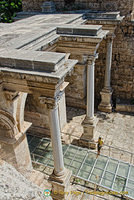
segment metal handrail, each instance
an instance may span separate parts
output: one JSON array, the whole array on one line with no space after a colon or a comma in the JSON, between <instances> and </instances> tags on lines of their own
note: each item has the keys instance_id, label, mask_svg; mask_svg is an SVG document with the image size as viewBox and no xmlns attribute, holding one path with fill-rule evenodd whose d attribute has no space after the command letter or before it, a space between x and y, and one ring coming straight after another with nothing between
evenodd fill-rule
<instances>
[{"instance_id":1,"label":"metal handrail","mask_svg":"<svg viewBox=\"0 0 134 200\"><path fill-rule=\"evenodd\" d=\"M123 150L123 149L112 146L105 144L103 144L103 147L108 147L109 149L109 158L110 156L110 150L113 149L120 151L125 153L130 154L130 159L129 163L132 163L134 155L134 153L130 152L126 150ZM84 141L89 143L90 144L97 144L97 142L91 142L85 139L82 139ZM73 135L66 133L62 133L64 134L72 136L74 136L79 139L80 139L78 136ZM114 159L114 158L113 157L113 159ZM121 158L120 157L120 159L121 159Z\"/></svg>"},{"instance_id":2,"label":"metal handrail","mask_svg":"<svg viewBox=\"0 0 134 200\"><path fill-rule=\"evenodd\" d=\"M134 153L130 152L126 150L123 150L123 149L112 146L105 144L103 144L103 148L106 147L108 147L109 153L108 157L109 156L110 158L111 156L110 157L111 149L114 149L124 153L130 154L130 161L126 161L131 164L132 162L133 160L134 162ZM90 144L97 144L97 142L91 142L85 139L81 139L84 141L88 142ZM76 137L79 139L80 139L77 135ZM51 139L48 139L47 137L47 139L51 141ZM71 134L66 134L69 135ZM121 161L121 156L120 159ZM124 160L123 162L125 162ZM113 158L114 160L114 157Z\"/></svg>"}]
</instances>

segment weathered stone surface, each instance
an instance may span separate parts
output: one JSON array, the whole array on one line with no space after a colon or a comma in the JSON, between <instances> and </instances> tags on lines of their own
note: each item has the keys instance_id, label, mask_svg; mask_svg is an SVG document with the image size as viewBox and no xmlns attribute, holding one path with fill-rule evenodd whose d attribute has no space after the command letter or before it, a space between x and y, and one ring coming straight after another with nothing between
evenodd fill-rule
<instances>
[{"instance_id":1,"label":"weathered stone surface","mask_svg":"<svg viewBox=\"0 0 134 200\"><path fill-rule=\"evenodd\" d=\"M89 18L97 20L98 19L102 19L106 20L109 19L113 20L116 19L116 21L119 17L120 19L120 12L90 12L85 14L87 19L91 19Z\"/></svg>"},{"instance_id":2,"label":"weathered stone surface","mask_svg":"<svg viewBox=\"0 0 134 200\"><path fill-rule=\"evenodd\" d=\"M97 26L87 25L89 26L85 25L80 25L82 26L78 25L80 26L76 25L63 25L65 26L57 27L57 34L62 34L77 35L82 35L93 36L97 36L102 30L102 26Z\"/></svg>"},{"instance_id":3,"label":"weathered stone surface","mask_svg":"<svg viewBox=\"0 0 134 200\"><path fill-rule=\"evenodd\" d=\"M114 0L106 1L108 0L103 0L103 2L96 0L87 0L83 1L79 0L76 0L74 4L76 7L80 7L81 6L82 8L89 9L93 11L108 11L106 12L112 11L116 11L114 12L120 11L121 13L121 15L125 15L130 14L130 13L134 7L134 3L133 0L126 1L124 0L123 1L119 0ZM32 0L23 0L23 10L26 11L33 11L33 10L37 11L41 11L41 7L44 1L45 0L40 0L36 1ZM54 0L54 2L57 8L63 8L65 5L65 1L61 0Z\"/></svg>"},{"instance_id":4,"label":"weathered stone surface","mask_svg":"<svg viewBox=\"0 0 134 200\"><path fill-rule=\"evenodd\" d=\"M36 184L31 183L25 176L20 173L12 166L5 162L2 162L2 165L0 162L0 199L7 199L5 200L14 199L30 199L43 200L43 198L44 200L43 189L39 188ZM48 198L49 200L52 198Z\"/></svg>"},{"instance_id":5,"label":"weathered stone surface","mask_svg":"<svg viewBox=\"0 0 134 200\"><path fill-rule=\"evenodd\" d=\"M134 105L122 104L118 104L117 102L116 107L116 111L129 112L130 112L134 113Z\"/></svg>"},{"instance_id":6,"label":"weathered stone surface","mask_svg":"<svg viewBox=\"0 0 134 200\"><path fill-rule=\"evenodd\" d=\"M97 128L95 141L97 141L99 136L102 137L105 145L109 145L118 148L134 153L134 147L133 149L134 141L134 118L133 114L125 113L119 113L115 112L111 113L97 112L95 114L99 120L99 121L96 128L96 130ZM85 117L85 110L76 108L68 107L67 108L67 116L68 122L62 132L62 136L65 142L65 143L70 144L70 143L78 145L81 137L83 133L83 129L82 122ZM128 154L124 152L121 154L119 150L116 150L111 148L110 151L110 155L117 159L121 159L125 161L126 162L130 162L131 158L131 154L130 153ZM104 154L109 156L109 150L107 147L103 147L102 150L102 155L104 152ZM87 145L89 142L89 140L87 140ZM133 162L134 164L134 160L133 158Z\"/></svg>"},{"instance_id":7,"label":"weathered stone surface","mask_svg":"<svg viewBox=\"0 0 134 200\"><path fill-rule=\"evenodd\" d=\"M39 52L33 51L15 50L13 48L11 52L3 51L1 49L0 60L0 67L7 67L17 69L36 71L43 71L47 72L57 71L65 62L65 54L60 53L48 52Z\"/></svg>"}]
</instances>

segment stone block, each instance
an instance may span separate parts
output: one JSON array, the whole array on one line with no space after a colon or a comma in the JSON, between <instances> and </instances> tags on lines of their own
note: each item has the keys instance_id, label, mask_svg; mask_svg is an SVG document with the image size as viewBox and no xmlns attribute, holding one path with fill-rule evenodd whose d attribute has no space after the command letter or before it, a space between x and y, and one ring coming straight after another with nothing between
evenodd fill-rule
<instances>
[{"instance_id":1,"label":"stone block","mask_svg":"<svg viewBox=\"0 0 134 200\"><path fill-rule=\"evenodd\" d=\"M95 117L92 121L92 124L91 122L86 116L82 124L83 125L84 133L83 132L81 139L80 137L79 143L82 147L83 146L90 148L94 148L92 149L96 148L96 144L93 142L96 141L97 137L96 127L98 122L98 118Z\"/></svg>"},{"instance_id":2,"label":"stone block","mask_svg":"<svg viewBox=\"0 0 134 200\"><path fill-rule=\"evenodd\" d=\"M119 17L120 13L121 12L88 12L90 13L86 13L86 18L89 19L96 19L94 20L99 19L117 19Z\"/></svg>"},{"instance_id":3,"label":"stone block","mask_svg":"<svg viewBox=\"0 0 134 200\"><path fill-rule=\"evenodd\" d=\"M0 140L1 149L0 150L0 157L12 165L16 168L21 171L27 170L31 170L32 168L32 164L29 150L27 140L26 135L24 134L15 141L12 143L10 143L10 140Z\"/></svg>"},{"instance_id":4,"label":"stone block","mask_svg":"<svg viewBox=\"0 0 134 200\"><path fill-rule=\"evenodd\" d=\"M57 71L65 62L65 58L66 54L62 53L46 52L27 51L21 50L22 51L16 50L12 50L11 52L7 52L5 51L0 53L0 66L2 67L6 67L18 69L41 71L50 72Z\"/></svg>"},{"instance_id":5,"label":"stone block","mask_svg":"<svg viewBox=\"0 0 134 200\"><path fill-rule=\"evenodd\" d=\"M61 34L74 35L90 36L97 36L102 30L102 26L100 25L78 25L80 26L76 25L65 25L63 26L57 27L57 34Z\"/></svg>"},{"instance_id":6,"label":"stone block","mask_svg":"<svg viewBox=\"0 0 134 200\"><path fill-rule=\"evenodd\" d=\"M102 92L100 92L101 96L101 102L98 107L99 110L105 112L110 112L108 113L112 112L112 103L111 105L112 99L111 101L112 92L110 91L102 90Z\"/></svg>"}]
</instances>

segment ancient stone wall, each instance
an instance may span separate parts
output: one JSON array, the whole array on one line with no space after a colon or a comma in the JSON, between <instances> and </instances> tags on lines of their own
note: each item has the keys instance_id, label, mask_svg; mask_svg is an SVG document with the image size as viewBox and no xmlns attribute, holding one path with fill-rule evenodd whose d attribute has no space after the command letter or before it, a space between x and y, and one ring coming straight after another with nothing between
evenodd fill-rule
<instances>
[{"instance_id":1,"label":"ancient stone wall","mask_svg":"<svg viewBox=\"0 0 134 200\"><path fill-rule=\"evenodd\" d=\"M98 11L98 10L109 11L120 11L121 13L121 15L126 15L132 13L132 12L134 9L134 1L132 0L108 0L110 1L104 0L75 0L75 9L80 8L78 9L83 8ZM26 11L41 11L41 9L42 3L46 0L22 0L23 6L23 10ZM65 1L63 0L52 0L55 2L56 6L56 7L60 8L64 7L65 3Z\"/></svg>"},{"instance_id":2,"label":"ancient stone wall","mask_svg":"<svg viewBox=\"0 0 134 200\"><path fill-rule=\"evenodd\" d=\"M44 1L45 3L45 0L44 0L22 0L23 11L41 11L42 10L41 7ZM64 7L64 0L54 0L56 7L59 7L57 8L62 7L60 8Z\"/></svg>"},{"instance_id":3,"label":"ancient stone wall","mask_svg":"<svg viewBox=\"0 0 134 200\"><path fill-rule=\"evenodd\" d=\"M134 98L134 22L124 20L117 28L115 33L116 37L114 40L113 47L113 54L111 78L112 82L112 86L114 90L113 96L117 98L124 99L130 99Z\"/></svg>"},{"instance_id":4,"label":"ancient stone wall","mask_svg":"<svg viewBox=\"0 0 134 200\"><path fill-rule=\"evenodd\" d=\"M23 11L41 11L41 6L44 1L45 0L24 0L22 1Z\"/></svg>"},{"instance_id":5,"label":"ancient stone wall","mask_svg":"<svg viewBox=\"0 0 134 200\"><path fill-rule=\"evenodd\" d=\"M113 43L113 54L112 58L111 79L111 85L113 89L113 99L119 98L120 99L126 99L130 100L134 98L134 39L133 41L134 33L134 23L131 21L127 21L124 19L122 23L118 25L116 30L115 33L116 36ZM100 100L100 92L101 90L104 86L104 75L105 71L106 53L106 42L104 39L98 50L99 56L98 60L96 60L95 79L95 88L96 103L97 105Z\"/></svg>"},{"instance_id":6,"label":"ancient stone wall","mask_svg":"<svg viewBox=\"0 0 134 200\"><path fill-rule=\"evenodd\" d=\"M82 0L75 0L76 4L83 4L85 8L86 8L97 11L99 10L106 11L120 11L121 13L121 15L126 15L131 13L133 8L133 4L134 4L133 0L107 0L109 1L105 0L86 0L80 1Z\"/></svg>"}]
</instances>

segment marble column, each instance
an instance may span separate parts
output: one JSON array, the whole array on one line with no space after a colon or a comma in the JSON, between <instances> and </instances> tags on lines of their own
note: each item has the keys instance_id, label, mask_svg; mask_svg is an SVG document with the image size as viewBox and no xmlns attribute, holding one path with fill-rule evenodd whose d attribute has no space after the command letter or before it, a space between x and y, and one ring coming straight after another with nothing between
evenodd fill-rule
<instances>
[{"instance_id":1,"label":"marble column","mask_svg":"<svg viewBox=\"0 0 134 200\"><path fill-rule=\"evenodd\" d=\"M56 176L60 176L64 174L64 169L65 171L64 167L63 156L61 140L60 126L59 122L58 109L58 105L56 105L52 108L49 107L49 116L50 128L52 144L53 150L54 166L54 173Z\"/></svg>"},{"instance_id":2,"label":"marble column","mask_svg":"<svg viewBox=\"0 0 134 200\"><path fill-rule=\"evenodd\" d=\"M81 142L83 139L83 143L87 146L93 148L95 148L95 146L92 142L94 141L95 137L95 130L97 122L97 120L94 116L94 79L95 61L98 57L97 53L96 55L88 57L87 74L87 105L86 116L82 124L84 129L84 132L81 138Z\"/></svg>"},{"instance_id":3,"label":"marble column","mask_svg":"<svg viewBox=\"0 0 134 200\"><path fill-rule=\"evenodd\" d=\"M66 169L64 166L63 156L61 139L60 126L58 109L59 103L59 99L62 97L63 93L64 92L60 92L56 98L54 98L40 97L40 100L45 103L49 112L49 120L51 136L52 146L53 151L54 167L53 173L50 175L49 180L52 185L52 191L51 195L53 199L58 200L65 199L69 200L70 198L69 192L70 190L70 180L72 173L71 171Z\"/></svg>"},{"instance_id":4,"label":"marble column","mask_svg":"<svg viewBox=\"0 0 134 200\"><path fill-rule=\"evenodd\" d=\"M111 96L112 96L111 79L111 72L112 56L112 47L114 35L109 35L107 38L107 46L106 61L105 74L104 87L100 93L101 95L101 102L98 107L99 110L105 112L112 112L112 101Z\"/></svg>"}]
</instances>

